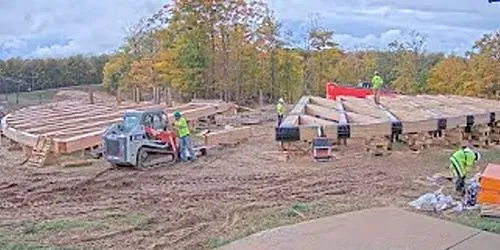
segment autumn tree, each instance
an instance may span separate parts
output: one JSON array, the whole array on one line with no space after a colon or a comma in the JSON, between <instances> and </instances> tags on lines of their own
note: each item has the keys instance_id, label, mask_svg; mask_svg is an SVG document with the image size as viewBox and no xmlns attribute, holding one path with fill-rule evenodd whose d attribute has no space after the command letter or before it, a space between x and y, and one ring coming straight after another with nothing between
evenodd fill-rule
<instances>
[{"instance_id":1,"label":"autumn tree","mask_svg":"<svg viewBox=\"0 0 500 250\"><path fill-rule=\"evenodd\" d=\"M455 56L450 56L438 63L431 71L429 75L428 82L428 87L430 92L436 94L440 93L447 94L462 94L468 71L468 66L465 59Z\"/></svg>"}]
</instances>

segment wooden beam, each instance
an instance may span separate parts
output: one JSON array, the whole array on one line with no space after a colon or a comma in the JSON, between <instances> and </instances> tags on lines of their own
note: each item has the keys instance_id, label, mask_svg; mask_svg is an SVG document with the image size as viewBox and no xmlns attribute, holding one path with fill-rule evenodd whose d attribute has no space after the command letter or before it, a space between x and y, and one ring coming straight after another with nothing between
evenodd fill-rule
<instances>
[{"instance_id":1,"label":"wooden beam","mask_svg":"<svg viewBox=\"0 0 500 250\"><path fill-rule=\"evenodd\" d=\"M339 107L337 106L340 102L323 98L319 97L312 97L311 96L310 103L321 106L331 109L336 109Z\"/></svg>"},{"instance_id":2,"label":"wooden beam","mask_svg":"<svg viewBox=\"0 0 500 250\"><path fill-rule=\"evenodd\" d=\"M386 113L375 106L374 102L367 99L363 99L352 97L342 97L341 99L343 103L345 111L355 113L361 115L368 116L374 119L378 119L380 123L381 122L389 121L390 120Z\"/></svg>"},{"instance_id":3,"label":"wooden beam","mask_svg":"<svg viewBox=\"0 0 500 250\"><path fill-rule=\"evenodd\" d=\"M392 133L392 123L390 122L382 122L384 123L366 124L351 124L350 126L351 138L368 138L374 136L390 136Z\"/></svg>"},{"instance_id":4,"label":"wooden beam","mask_svg":"<svg viewBox=\"0 0 500 250\"><path fill-rule=\"evenodd\" d=\"M348 123L357 124L366 124L379 123L380 121L380 120L371 116L363 115L352 112L348 112L346 111L345 113L347 117L348 121Z\"/></svg>"},{"instance_id":5,"label":"wooden beam","mask_svg":"<svg viewBox=\"0 0 500 250\"><path fill-rule=\"evenodd\" d=\"M2 125L2 131L3 135L16 142L22 145L33 147L35 146L37 140L37 136L21 131L15 129L10 127L9 126L7 122L8 119L11 114L7 114L1 121Z\"/></svg>"},{"instance_id":6,"label":"wooden beam","mask_svg":"<svg viewBox=\"0 0 500 250\"><path fill-rule=\"evenodd\" d=\"M305 113L305 106L310 102L310 98L309 96L305 96L301 98L290 112L284 119L281 124L280 127L293 127L301 124L300 123L299 116Z\"/></svg>"},{"instance_id":7,"label":"wooden beam","mask_svg":"<svg viewBox=\"0 0 500 250\"><path fill-rule=\"evenodd\" d=\"M305 106L309 103L310 103L310 96L303 96L299 101L294 107L291 111L290 114L291 115L299 115L304 114L305 110Z\"/></svg>"},{"instance_id":8,"label":"wooden beam","mask_svg":"<svg viewBox=\"0 0 500 250\"><path fill-rule=\"evenodd\" d=\"M302 125L310 126L314 125L321 126L325 126L332 125L332 122L330 121L318 118L308 115L303 115L299 117Z\"/></svg>"},{"instance_id":9,"label":"wooden beam","mask_svg":"<svg viewBox=\"0 0 500 250\"><path fill-rule=\"evenodd\" d=\"M339 119L339 115L335 109L330 109L320 106L313 104L307 104L305 107L305 114L315 117L320 118L331 121L332 122L338 123Z\"/></svg>"}]
</instances>

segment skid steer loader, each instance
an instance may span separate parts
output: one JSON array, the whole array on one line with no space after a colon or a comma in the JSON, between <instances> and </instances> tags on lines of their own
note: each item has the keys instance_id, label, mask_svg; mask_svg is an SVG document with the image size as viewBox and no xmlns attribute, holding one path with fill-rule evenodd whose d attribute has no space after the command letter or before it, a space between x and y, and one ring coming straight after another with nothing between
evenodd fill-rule
<instances>
[{"instance_id":1,"label":"skid steer loader","mask_svg":"<svg viewBox=\"0 0 500 250\"><path fill-rule=\"evenodd\" d=\"M178 161L180 153L175 134L169 127L168 116L165 114L163 109L154 109L152 110L138 111L134 110L126 111L120 124L115 124L106 129L102 137L103 158L114 166L132 166L141 169L147 169L170 165ZM193 149L198 155L206 155L206 147L202 146L198 146Z\"/></svg>"}]
</instances>

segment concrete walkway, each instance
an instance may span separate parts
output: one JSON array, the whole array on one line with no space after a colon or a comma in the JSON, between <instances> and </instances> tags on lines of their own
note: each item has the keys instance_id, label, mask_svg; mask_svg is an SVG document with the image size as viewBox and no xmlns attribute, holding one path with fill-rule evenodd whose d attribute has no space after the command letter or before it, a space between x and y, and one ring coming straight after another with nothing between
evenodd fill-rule
<instances>
[{"instance_id":1,"label":"concrete walkway","mask_svg":"<svg viewBox=\"0 0 500 250\"><path fill-rule=\"evenodd\" d=\"M480 230L414 213L409 212L396 208L377 208L338 215L274 229L258 233L232 243L221 248L225 250L272 249L322 250L341 249L379 249L383 250L394 249L424 249L429 250L434 249L438 250L451 249L467 249L496 250L500 249L500 235L486 232Z\"/></svg>"}]
</instances>

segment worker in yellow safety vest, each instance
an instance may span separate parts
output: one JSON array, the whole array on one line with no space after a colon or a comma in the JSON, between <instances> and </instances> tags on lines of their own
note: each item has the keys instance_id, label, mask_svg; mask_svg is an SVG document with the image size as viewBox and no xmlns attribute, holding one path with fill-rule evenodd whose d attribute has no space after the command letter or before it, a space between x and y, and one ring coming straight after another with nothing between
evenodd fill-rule
<instances>
[{"instance_id":1,"label":"worker in yellow safety vest","mask_svg":"<svg viewBox=\"0 0 500 250\"><path fill-rule=\"evenodd\" d=\"M283 119L284 113L284 102L283 98L280 98L276 106L276 111L278 118L278 128L281 124Z\"/></svg>"},{"instance_id":2,"label":"worker in yellow safety vest","mask_svg":"<svg viewBox=\"0 0 500 250\"><path fill-rule=\"evenodd\" d=\"M383 84L383 79L382 79L377 71L375 71L374 76L372 80L372 88L374 92L374 99L376 105L380 104L380 90Z\"/></svg>"},{"instance_id":3,"label":"worker in yellow safety vest","mask_svg":"<svg viewBox=\"0 0 500 250\"><path fill-rule=\"evenodd\" d=\"M190 131L189 129L187 120L183 117L182 117L180 112L175 110L174 115L175 120L174 123L174 127L179 138L180 148L180 157L182 161L185 161L189 159L193 161L196 159L196 158L192 145L190 137ZM189 156L186 155L187 151L189 154Z\"/></svg>"},{"instance_id":4,"label":"worker in yellow safety vest","mask_svg":"<svg viewBox=\"0 0 500 250\"><path fill-rule=\"evenodd\" d=\"M470 148L465 146L460 149L452 154L450 158L450 164L449 168L454 178L455 185L456 191L461 193L462 195L466 193L464 188L465 184L465 179L471 167L480 160L481 156L479 152L473 152Z\"/></svg>"}]
</instances>

